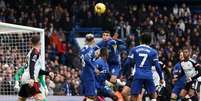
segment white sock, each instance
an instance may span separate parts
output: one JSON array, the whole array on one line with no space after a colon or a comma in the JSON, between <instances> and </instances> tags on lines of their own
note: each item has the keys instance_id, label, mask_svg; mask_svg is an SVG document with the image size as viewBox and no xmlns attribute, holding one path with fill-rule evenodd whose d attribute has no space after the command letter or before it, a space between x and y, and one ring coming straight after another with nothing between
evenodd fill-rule
<instances>
[{"instance_id":1,"label":"white sock","mask_svg":"<svg viewBox=\"0 0 201 101\"><path fill-rule=\"evenodd\" d=\"M151 101L158 101L155 99L151 99Z\"/></svg>"}]
</instances>

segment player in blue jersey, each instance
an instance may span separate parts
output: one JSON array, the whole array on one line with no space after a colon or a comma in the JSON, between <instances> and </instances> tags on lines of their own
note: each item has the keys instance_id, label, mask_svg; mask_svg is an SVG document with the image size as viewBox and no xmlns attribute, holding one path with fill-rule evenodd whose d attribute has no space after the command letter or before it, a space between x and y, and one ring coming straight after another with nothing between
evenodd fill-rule
<instances>
[{"instance_id":1,"label":"player in blue jersey","mask_svg":"<svg viewBox=\"0 0 201 101\"><path fill-rule=\"evenodd\" d=\"M112 74L110 82L111 81L112 83L116 83L116 80L120 73L119 73L121 68L120 65L120 57L119 50L117 44L115 40L112 40L108 42L108 48L109 52L108 63L111 74Z\"/></svg>"},{"instance_id":2,"label":"player in blue jersey","mask_svg":"<svg viewBox=\"0 0 201 101\"><path fill-rule=\"evenodd\" d=\"M172 77L173 77L172 81L173 85L171 97L171 101L177 101L177 99L179 95L179 94L184 87L186 80L186 78L184 74L182 77L181 73L182 75L182 70L181 63L184 59L182 50L179 55L180 60L181 61L177 63L174 67L172 71Z\"/></svg>"},{"instance_id":3,"label":"player in blue jersey","mask_svg":"<svg viewBox=\"0 0 201 101\"><path fill-rule=\"evenodd\" d=\"M100 51L100 56L95 62L97 66L97 68L99 72L96 77L97 81L98 95L106 97L110 97L111 98L115 101L117 101L117 97L115 96L115 92L110 88L106 85L106 79L107 81L110 77L109 66L107 62L108 56L109 56L109 52L107 48L101 48Z\"/></svg>"},{"instance_id":4,"label":"player in blue jersey","mask_svg":"<svg viewBox=\"0 0 201 101\"><path fill-rule=\"evenodd\" d=\"M157 51L149 46L149 45L151 41L151 37L148 35L142 35L141 38L141 45L138 46L131 49L128 60L127 64L129 61L134 60L135 64L135 72L132 84L131 85L131 101L138 101L139 94L141 93L142 89L143 86L152 100L150 101L156 101L156 95L155 86L153 80L152 72L151 67L154 66L155 66L160 78L160 83L163 83L163 78L161 68L159 62L158 64L158 60Z\"/></svg>"},{"instance_id":5,"label":"player in blue jersey","mask_svg":"<svg viewBox=\"0 0 201 101\"><path fill-rule=\"evenodd\" d=\"M95 43L94 39L92 34L87 34L86 37L85 45L81 50L81 56L83 63L83 67L80 78L81 78L81 82L80 86L81 90L81 95L85 96L87 98L83 99L87 101L90 100L95 101L96 99L97 92L96 87L96 82L95 73L96 69L95 60L93 60L95 56L94 50L92 45Z\"/></svg>"},{"instance_id":6,"label":"player in blue jersey","mask_svg":"<svg viewBox=\"0 0 201 101\"><path fill-rule=\"evenodd\" d=\"M117 41L113 40L111 36L109 31L104 31L106 32L103 32L102 36L102 40L98 43L96 45L95 49L103 48L107 48L109 51L109 56L107 62L108 60L109 69L112 74L111 77L110 82L114 84L115 82L116 84L116 80L119 75L120 69L120 65L119 52L119 48L118 48L121 43L118 44Z\"/></svg>"},{"instance_id":7,"label":"player in blue jersey","mask_svg":"<svg viewBox=\"0 0 201 101\"><path fill-rule=\"evenodd\" d=\"M101 48L108 47L108 43L111 39L112 40L111 36L109 31L106 31L102 33L102 40L96 44L95 49L96 50Z\"/></svg>"}]
</instances>

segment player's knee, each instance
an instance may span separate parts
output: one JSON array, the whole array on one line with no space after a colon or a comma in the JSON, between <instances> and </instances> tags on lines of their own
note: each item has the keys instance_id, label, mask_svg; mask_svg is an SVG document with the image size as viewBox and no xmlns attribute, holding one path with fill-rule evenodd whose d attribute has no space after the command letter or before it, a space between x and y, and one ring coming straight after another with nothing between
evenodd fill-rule
<instances>
[{"instance_id":1,"label":"player's knee","mask_svg":"<svg viewBox=\"0 0 201 101\"><path fill-rule=\"evenodd\" d=\"M44 96L42 94L38 94L33 97L37 100L35 101L44 101Z\"/></svg>"},{"instance_id":2,"label":"player's knee","mask_svg":"<svg viewBox=\"0 0 201 101\"><path fill-rule=\"evenodd\" d=\"M95 100L95 96L87 96L88 100L89 99Z\"/></svg>"},{"instance_id":3,"label":"player's knee","mask_svg":"<svg viewBox=\"0 0 201 101\"><path fill-rule=\"evenodd\" d=\"M85 101L95 101L95 97L93 96L87 96Z\"/></svg>"},{"instance_id":4,"label":"player's knee","mask_svg":"<svg viewBox=\"0 0 201 101\"><path fill-rule=\"evenodd\" d=\"M132 95L130 101L137 101L138 99L138 95Z\"/></svg>"},{"instance_id":5,"label":"player's knee","mask_svg":"<svg viewBox=\"0 0 201 101\"><path fill-rule=\"evenodd\" d=\"M121 94L124 96L128 96L129 94L129 87L125 86L122 91Z\"/></svg>"},{"instance_id":6,"label":"player's knee","mask_svg":"<svg viewBox=\"0 0 201 101\"><path fill-rule=\"evenodd\" d=\"M26 101L26 98L20 97L19 96L18 101Z\"/></svg>"},{"instance_id":7,"label":"player's knee","mask_svg":"<svg viewBox=\"0 0 201 101\"><path fill-rule=\"evenodd\" d=\"M191 89L190 89L188 94L190 95L188 96L195 96L195 90Z\"/></svg>"},{"instance_id":8,"label":"player's knee","mask_svg":"<svg viewBox=\"0 0 201 101\"><path fill-rule=\"evenodd\" d=\"M179 96L182 98L184 98L186 94L187 91L183 89L180 93Z\"/></svg>"},{"instance_id":9,"label":"player's knee","mask_svg":"<svg viewBox=\"0 0 201 101\"><path fill-rule=\"evenodd\" d=\"M177 95L174 93L172 93L171 96L171 101L176 101L177 99Z\"/></svg>"},{"instance_id":10,"label":"player's knee","mask_svg":"<svg viewBox=\"0 0 201 101\"><path fill-rule=\"evenodd\" d=\"M157 98L157 94L154 92L155 93L150 93L149 95L150 99L156 99Z\"/></svg>"}]
</instances>

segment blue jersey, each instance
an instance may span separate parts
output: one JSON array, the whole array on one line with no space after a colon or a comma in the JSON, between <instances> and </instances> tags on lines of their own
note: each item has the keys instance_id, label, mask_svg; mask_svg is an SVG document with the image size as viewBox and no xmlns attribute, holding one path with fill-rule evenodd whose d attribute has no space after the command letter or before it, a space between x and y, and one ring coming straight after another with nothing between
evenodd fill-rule
<instances>
[{"instance_id":1,"label":"blue jersey","mask_svg":"<svg viewBox=\"0 0 201 101\"><path fill-rule=\"evenodd\" d=\"M89 47L90 46L85 46L85 47L81 49L81 56L83 63L83 68L81 74L81 79L85 81L86 81L90 80L88 81L95 80L93 81L97 80L95 78L95 67L96 69L95 65L96 67L95 62L93 59L94 57L94 52L93 48Z\"/></svg>"},{"instance_id":2,"label":"blue jersey","mask_svg":"<svg viewBox=\"0 0 201 101\"><path fill-rule=\"evenodd\" d=\"M106 41L104 40L100 40L102 41L98 42L94 48L96 50L102 48L108 48L109 46L109 42L113 40L114 39L110 39Z\"/></svg>"},{"instance_id":3,"label":"blue jersey","mask_svg":"<svg viewBox=\"0 0 201 101\"><path fill-rule=\"evenodd\" d=\"M179 63L178 63L173 67L172 72L172 76L175 78L180 78L180 77L182 74L182 69L180 61Z\"/></svg>"},{"instance_id":4,"label":"blue jersey","mask_svg":"<svg viewBox=\"0 0 201 101\"><path fill-rule=\"evenodd\" d=\"M107 61L106 61L102 58L100 56L100 58L95 61L95 62L97 66L96 65L97 68L101 73L98 75L96 77L98 85L98 87L106 85L105 84L105 80L107 80L109 72L109 67L107 63Z\"/></svg>"},{"instance_id":5,"label":"blue jersey","mask_svg":"<svg viewBox=\"0 0 201 101\"><path fill-rule=\"evenodd\" d=\"M135 71L134 78L137 79L153 79L152 75L152 71L151 67L154 66L155 66L158 73L160 77L161 80L162 78L162 73L160 65L158 62L158 60L157 51L149 46L147 45L140 45L136 47L131 49L130 53L128 57L130 58L128 59L133 59L135 63Z\"/></svg>"},{"instance_id":6,"label":"blue jersey","mask_svg":"<svg viewBox=\"0 0 201 101\"><path fill-rule=\"evenodd\" d=\"M110 65L120 65L119 51L117 47L117 45L116 41L112 40L108 42L108 48L109 52L108 63Z\"/></svg>"},{"instance_id":7,"label":"blue jersey","mask_svg":"<svg viewBox=\"0 0 201 101\"><path fill-rule=\"evenodd\" d=\"M186 77L187 76L183 75L182 66L181 68L181 63L179 62L173 67L172 72L172 74L173 78L177 78L177 80L173 86L172 91L174 93L178 96L179 96L180 91L185 87Z\"/></svg>"}]
</instances>

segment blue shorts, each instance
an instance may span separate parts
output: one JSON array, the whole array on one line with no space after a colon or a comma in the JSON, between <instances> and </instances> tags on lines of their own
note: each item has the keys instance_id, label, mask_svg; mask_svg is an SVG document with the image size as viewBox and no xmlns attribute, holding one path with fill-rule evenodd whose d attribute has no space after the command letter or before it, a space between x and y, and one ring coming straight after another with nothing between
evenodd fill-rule
<instances>
[{"instance_id":1,"label":"blue shorts","mask_svg":"<svg viewBox=\"0 0 201 101\"><path fill-rule=\"evenodd\" d=\"M186 77L185 79L185 77L181 77L180 79L176 81L176 82L173 86L172 93L175 93L178 97L180 92L185 86Z\"/></svg>"},{"instance_id":2,"label":"blue shorts","mask_svg":"<svg viewBox=\"0 0 201 101\"><path fill-rule=\"evenodd\" d=\"M96 82L94 81L88 81L86 82L81 82L80 87L80 94L84 96L96 96L97 95Z\"/></svg>"},{"instance_id":3,"label":"blue shorts","mask_svg":"<svg viewBox=\"0 0 201 101\"><path fill-rule=\"evenodd\" d=\"M142 87L144 87L148 94L154 93L155 91L155 85L153 79L135 79L132 81L131 88L131 95L137 95L141 93L142 89Z\"/></svg>"},{"instance_id":4,"label":"blue shorts","mask_svg":"<svg viewBox=\"0 0 201 101\"><path fill-rule=\"evenodd\" d=\"M106 86L103 86L99 88L98 91L98 95L106 97L110 97L108 96L110 95L114 92L113 91L110 87Z\"/></svg>"},{"instance_id":5,"label":"blue shorts","mask_svg":"<svg viewBox=\"0 0 201 101\"><path fill-rule=\"evenodd\" d=\"M118 65L111 65L110 68L111 74L117 76L121 75L120 74L120 66Z\"/></svg>"}]
</instances>

